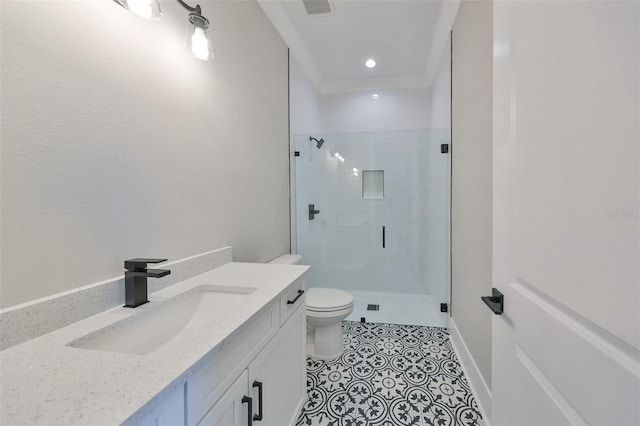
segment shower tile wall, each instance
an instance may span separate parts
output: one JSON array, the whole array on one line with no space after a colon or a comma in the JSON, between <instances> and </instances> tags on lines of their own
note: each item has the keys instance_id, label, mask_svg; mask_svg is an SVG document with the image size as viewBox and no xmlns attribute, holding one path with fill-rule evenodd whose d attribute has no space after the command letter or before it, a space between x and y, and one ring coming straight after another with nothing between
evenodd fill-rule
<instances>
[{"instance_id":1,"label":"shower tile wall","mask_svg":"<svg viewBox=\"0 0 640 426\"><path fill-rule=\"evenodd\" d=\"M296 136L296 148L301 154L296 158L297 240L298 253L303 256L303 262L313 265L307 280L310 286L336 287L351 291L377 291L410 294L427 294L444 303L448 300L448 263L449 155L440 153L440 143L446 143L447 131L429 130L400 131L313 135L324 138L325 142L319 150L309 139L309 135ZM362 199L362 170L384 170L384 200ZM308 219L308 204L313 204L320 212L313 221ZM386 248L382 247L382 225L386 228ZM343 162L333 155L337 152L343 157Z\"/></svg>"}]
</instances>

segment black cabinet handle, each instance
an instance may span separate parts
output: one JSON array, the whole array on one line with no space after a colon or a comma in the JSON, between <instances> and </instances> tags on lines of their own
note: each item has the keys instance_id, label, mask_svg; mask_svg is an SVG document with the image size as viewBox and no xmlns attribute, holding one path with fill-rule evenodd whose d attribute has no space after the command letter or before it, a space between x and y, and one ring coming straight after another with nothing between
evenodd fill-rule
<instances>
[{"instance_id":1,"label":"black cabinet handle","mask_svg":"<svg viewBox=\"0 0 640 426\"><path fill-rule=\"evenodd\" d=\"M382 229L382 247L385 248L386 246L386 226L383 226Z\"/></svg>"},{"instance_id":2,"label":"black cabinet handle","mask_svg":"<svg viewBox=\"0 0 640 426\"><path fill-rule=\"evenodd\" d=\"M288 304L293 304L304 294L304 290L298 290L298 293L296 297L292 300L288 300L287 303Z\"/></svg>"},{"instance_id":3,"label":"black cabinet handle","mask_svg":"<svg viewBox=\"0 0 640 426\"><path fill-rule=\"evenodd\" d=\"M248 404L247 413L248 414L247 423L248 426L252 426L253 417L252 412L252 398L247 396L242 397L242 404L246 403Z\"/></svg>"},{"instance_id":4,"label":"black cabinet handle","mask_svg":"<svg viewBox=\"0 0 640 426\"><path fill-rule=\"evenodd\" d=\"M502 315L504 306L504 297L502 293L495 288L492 288L492 296L482 296L481 299L491 310L494 314L498 315Z\"/></svg>"},{"instance_id":5,"label":"black cabinet handle","mask_svg":"<svg viewBox=\"0 0 640 426\"><path fill-rule=\"evenodd\" d=\"M253 415L253 420L256 421L261 421L263 418L263 383L258 381L254 381L252 386L258 388L258 414Z\"/></svg>"}]
</instances>

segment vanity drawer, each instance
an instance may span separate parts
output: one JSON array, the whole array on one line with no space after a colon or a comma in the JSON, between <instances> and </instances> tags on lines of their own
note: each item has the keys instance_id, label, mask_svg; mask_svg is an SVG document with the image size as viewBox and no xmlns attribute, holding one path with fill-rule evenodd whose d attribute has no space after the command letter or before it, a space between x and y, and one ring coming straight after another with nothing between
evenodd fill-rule
<instances>
[{"instance_id":1,"label":"vanity drawer","mask_svg":"<svg viewBox=\"0 0 640 426\"><path fill-rule=\"evenodd\" d=\"M198 422L201 418L222 395L238 376L246 366L266 344L279 329L279 317L278 302L271 304L269 308L256 319L246 326L244 330L227 342L223 346L217 354L188 380L187 387L187 402L188 424L192 425Z\"/></svg>"},{"instance_id":2,"label":"vanity drawer","mask_svg":"<svg viewBox=\"0 0 640 426\"><path fill-rule=\"evenodd\" d=\"M284 294L280 299L280 324L282 325L298 307L304 304L305 298L305 281L303 277L301 277L292 284L288 288Z\"/></svg>"}]
</instances>

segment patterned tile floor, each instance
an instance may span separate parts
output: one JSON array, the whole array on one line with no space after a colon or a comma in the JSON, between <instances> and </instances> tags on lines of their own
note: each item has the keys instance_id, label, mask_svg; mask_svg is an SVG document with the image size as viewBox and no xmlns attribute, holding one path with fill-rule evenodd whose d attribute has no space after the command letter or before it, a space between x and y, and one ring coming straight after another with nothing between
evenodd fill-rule
<instances>
[{"instance_id":1,"label":"patterned tile floor","mask_svg":"<svg viewBox=\"0 0 640 426\"><path fill-rule=\"evenodd\" d=\"M345 345L345 351L340 359L330 362L307 360L307 379L308 399L297 421L297 425L351 426L386 425L392 426L401 425L484 425L480 412L449 340L448 331L444 328L344 321L342 325Z\"/></svg>"}]
</instances>

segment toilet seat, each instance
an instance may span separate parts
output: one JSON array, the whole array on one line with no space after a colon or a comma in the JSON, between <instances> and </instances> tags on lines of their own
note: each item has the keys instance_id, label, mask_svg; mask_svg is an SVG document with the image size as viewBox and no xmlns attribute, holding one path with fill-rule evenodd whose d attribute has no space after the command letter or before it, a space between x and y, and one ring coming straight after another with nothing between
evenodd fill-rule
<instances>
[{"instance_id":1,"label":"toilet seat","mask_svg":"<svg viewBox=\"0 0 640 426\"><path fill-rule=\"evenodd\" d=\"M316 312L319 313L328 313L340 311L346 309L350 309L353 305L351 304L347 304L349 305L345 305L338 307L323 309L318 309L311 307L307 307L307 312L311 312L312 313Z\"/></svg>"},{"instance_id":2,"label":"toilet seat","mask_svg":"<svg viewBox=\"0 0 640 426\"><path fill-rule=\"evenodd\" d=\"M339 311L353 307L353 296L345 291L329 288L311 288L307 290L306 301L306 309L310 312L330 312Z\"/></svg>"},{"instance_id":3,"label":"toilet seat","mask_svg":"<svg viewBox=\"0 0 640 426\"><path fill-rule=\"evenodd\" d=\"M353 308L351 305L347 307L340 310L328 311L314 311L306 310L306 316L308 320L313 319L330 319L341 318L339 317L345 318L352 312ZM340 321L336 320L336 324L340 324Z\"/></svg>"}]
</instances>

